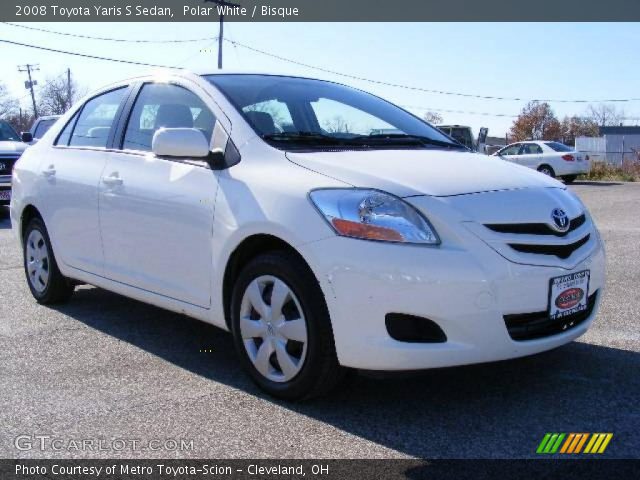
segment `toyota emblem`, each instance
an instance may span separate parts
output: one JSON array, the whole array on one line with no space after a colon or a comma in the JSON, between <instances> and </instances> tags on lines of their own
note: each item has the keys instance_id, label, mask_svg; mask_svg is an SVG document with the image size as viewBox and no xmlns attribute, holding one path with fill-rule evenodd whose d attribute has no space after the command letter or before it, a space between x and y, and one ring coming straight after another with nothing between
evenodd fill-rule
<instances>
[{"instance_id":1,"label":"toyota emblem","mask_svg":"<svg viewBox=\"0 0 640 480\"><path fill-rule=\"evenodd\" d=\"M554 208L551 213L551 217L553 222L553 226L560 232L566 232L569 228L570 223L568 217L566 213L563 209L559 208Z\"/></svg>"}]
</instances>

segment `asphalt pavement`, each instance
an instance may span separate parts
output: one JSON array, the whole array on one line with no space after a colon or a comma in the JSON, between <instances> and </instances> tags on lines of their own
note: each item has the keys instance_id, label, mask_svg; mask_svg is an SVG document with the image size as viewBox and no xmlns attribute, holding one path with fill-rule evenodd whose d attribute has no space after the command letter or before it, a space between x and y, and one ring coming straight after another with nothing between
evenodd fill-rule
<instances>
[{"instance_id":1,"label":"asphalt pavement","mask_svg":"<svg viewBox=\"0 0 640 480\"><path fill-rule=\"evenodd\" d=\"M267 397L252 384L238 366L230 335L206 324L92 287L80 286L69 304L52 308L37 305L29 293L21 264L21 254L5 213L0 222L0 458L113 458L162 458L183 457L206 458L499 458L532 457L545 432L612 432L614 436L604 456L639 458L640 446L640 183L582 183L571 186L589 207L606 242L608 272L607 289L598 318L589 332L577 341L550 352L531 357L498 363L389 376L355 374L349 383L327 397L300 404L290 404Z\"/></svg>"}]
</instances>

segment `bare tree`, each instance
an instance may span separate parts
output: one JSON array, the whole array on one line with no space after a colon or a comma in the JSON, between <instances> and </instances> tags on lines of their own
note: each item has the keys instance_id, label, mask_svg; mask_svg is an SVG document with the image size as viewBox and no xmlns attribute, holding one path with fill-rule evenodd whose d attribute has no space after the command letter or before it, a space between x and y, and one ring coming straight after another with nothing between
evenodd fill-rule
<instances>
[{"instance_id":1,"label":"bare tree","mask_svg":"<svg viewBox=\"0 0 640 480\"><path fill-rule=\"evenodd\" d=\"M591 118L580 117L574 115L573 117L565 116L561 123L562 141L568 145L575 145L575 138L581 136L595 137L598 136L598 124Z\"/></svg>"},{"instance_id":2,"label":"bare tree","mask_svg":"<svg viewBox=\"0 0 640 480\"><path fill-rule=\"evenodd\" d=\"M341 116L337 115L332 118L324 122L324 128L330 133L350 133L351 128L347 121Z\"/></svg>"},{"instance_id":3,"label":"bare tree","mask_svg":"<svg viewBox=\"0 0 640 480\"><path fill-rule=\"evenodd\" d=\"M423 119L429 123L435 125L441 124L443 121L443 117L439 113L431 111L427 111L423 116Z\"/></svg>"},{"instance_id":4,"label":"bare tree","mask_svg":"<svg viewBox=\"0 0 640 480\"><path fill-rule=\"evenodd\" d=\"M0 118L4 118L15 113L18 109L18 101L13 97L9 93L3 83L0 83Z\"/></svg>"},{"instance_id":5,"label":"bare tree","mask_svg":"<svg viewBox=\"0 0 640 480\"><path fill-rule=\"evenodd\" d=\"M614 126L622 124L625 115L622 109L618 110L615 105L607 104L598 104L596 105L590 105L587 112L587 117L594 121L599 126Z\"/></svg>"},{"instance_id":6,"label":"bare tree","mask_svg":"<svg viewBox=\"0 0 640 480\"><path fill-rule=\"evenodd\" d=\"M38 95L38 110L41 115L61 115L71 108L74 103L86 93L86 89L79 86L77 82L71 79L71 84L69 85L66 74L47 79L43 85Z\"/></svg>"}]
</instances>

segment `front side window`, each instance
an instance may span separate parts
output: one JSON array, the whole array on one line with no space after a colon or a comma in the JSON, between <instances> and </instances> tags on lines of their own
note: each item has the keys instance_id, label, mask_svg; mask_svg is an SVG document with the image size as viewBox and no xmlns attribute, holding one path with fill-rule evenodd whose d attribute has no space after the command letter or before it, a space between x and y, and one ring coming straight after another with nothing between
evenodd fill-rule
<instances>
[{"instance_id":1,"label":"front side window","mask_svg":"<svg viewBox=\"0 0 640 480\"><path fill-rule=\"evenodd\" d=\"M316 150L340 148L350 149L429 148L466 149L439 130L404 110L380 98L353 88L327 81L281 76L245 74L220 74L204 76L207 80L220 90L243 116L257 134L274 147L287 150Z\"/></svg>"},{"instance_id":2,"label":"front side window","mask_svg":"<svg viewBox=\"0 0 640 480\"><path fill-rule=\"evenodd\" d=\"M74 126L78 117L79 113L76 113L68 122L59 136L54 145L68 146Z\"/></svg>"},{"instance_id":3,"label":"front side window","mask_svg":"<svg viewBox=\"0 0 640 480\"><path fill-rule=\"evenodd\" d=\"M85 104L75 125L69 142L69 146L74 146L106 148L109 135L113 126L116 114L126 91L125 87L99 95L90 100ZM62 144L62 138L59 138L58 144Z\"/></svg>"},{"instance_id":4,"label":"front side window","mask_svg":"<svg viewBox=\"0 0 640 480\"><path fill-rule=\"evenodd\" d=\"M521 144L515 144L507 147L500 151L499 155L504 156L517 155L520 149Z\"/></svg>"},{"instance_id":5,"label":"front side window","mask_svg":"<svg viewBox=\"0 0 640 480\"><path fill-rule=\"evenodd\" d=\"M137 98L128 121L123 144L123 149L130 150L151 151L153 135L159 128L195 128L202 131L208 142L210 142L215 123L214 115L199 97L185 88L175 85L163 83L153 83L144 85Z\"/></svg>"}]
</instances>

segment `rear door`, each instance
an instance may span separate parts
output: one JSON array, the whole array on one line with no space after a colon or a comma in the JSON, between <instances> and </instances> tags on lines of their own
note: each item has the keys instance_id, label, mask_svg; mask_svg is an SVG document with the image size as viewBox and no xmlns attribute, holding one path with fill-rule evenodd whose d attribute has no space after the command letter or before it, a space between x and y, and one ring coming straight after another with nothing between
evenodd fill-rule
<instances>
[{"instance_id":1,"label":"rear door","mask_svg":"<svg viewBox=\"0 0 640 480\"><path fill-rule=\"evenodd\" d=\"M75 268L95 274L102 275L103 255L100 234L98 208L98 185L107 160L107 149L129 90L126 86L102 93L88 100L67 124L56 140L53 148L40 165L39 195L43 201L40 207L51 238L58 261Z\"/></svg>"},{"instance_id":2,"label":"rear door","mask_svg":"<svg viewBox=\"0 0 640 480\"><path fill-rule=\"evenodd\" d=\"M100 220L105 259L105 277L141 289L204 308L211 305L212 239L214 204L218 183L214 173L202 159L176 159L156 157L151 151L153 135L158 128L198 128L210 142L217 117L203 99L204 95L182 85L167 83L145 83L140 88L130 110L127 121L123 122L119 149L110 153L100 186Z\"/></svg>"}]
</instances>

